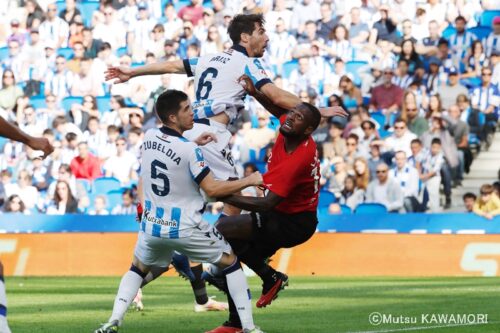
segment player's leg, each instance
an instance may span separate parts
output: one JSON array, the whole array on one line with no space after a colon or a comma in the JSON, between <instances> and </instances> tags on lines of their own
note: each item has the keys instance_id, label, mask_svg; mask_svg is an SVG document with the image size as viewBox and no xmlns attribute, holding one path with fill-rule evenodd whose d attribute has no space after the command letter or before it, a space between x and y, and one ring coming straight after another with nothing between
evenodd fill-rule
<instances>
[{"instance_id":1,"label":"player's leg","mask_svg":"<svg viewBox=\"0 0 500 333\"><path fill-rule=\"evenodd\" d=\"M0 333L9 333L11 332L7 321L7 307L6 290L4 280L3 265L0 261Z\"/></svg>"}]
</instances>

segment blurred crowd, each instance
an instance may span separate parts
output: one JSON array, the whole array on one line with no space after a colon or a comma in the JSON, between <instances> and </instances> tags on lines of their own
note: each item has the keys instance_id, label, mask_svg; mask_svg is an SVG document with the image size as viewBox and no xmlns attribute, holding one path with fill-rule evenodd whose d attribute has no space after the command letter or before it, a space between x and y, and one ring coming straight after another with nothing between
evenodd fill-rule
<instances>
[{"instance_id":1,"label":"blurred crowd","mask_svg":"<svg viewBox=\"0 0 500 333\"><path fill-rule=\"evenodd\" d=\"M1 64L0 115L14 122L31 135L47 137L55 146L55 152L43 162L37 154L12 141L1 141L0 170L0 199L6 212L45 213L133 214L141 142L145 131L159 124L152 107L158 95L167 88L183 90L194 99L193 80L178 74L132 78L128 83L115 85L104 81L104 71L109 65L136 66L161 61L197 57L232 47L226 29L234 14L264 13L269 43L262 62L276 85L297 94L302 100L320 106L340 105L350 112L349 120L324 118L314 136L321 155L322 192L331 194L330 213L340 212L345 205L354 211L360 203L380 203L390 212L436 212L451 206L451 194L469 170L475 156L491 144L499 119L500 39L500 14L498 0L354 0L350 1L282 0L171 1L161 0L68 0L55 2L51 0L5 0L0 2L0 46ZM249 96L242 117L232 125L232 153L242 175L256 169L265 171L265 161L274 141L279 122ZM263 195L259 189L248 189L244 195ZM222 205L215 203L211 205L214 214Z\"/></svg>"}]
</instances>

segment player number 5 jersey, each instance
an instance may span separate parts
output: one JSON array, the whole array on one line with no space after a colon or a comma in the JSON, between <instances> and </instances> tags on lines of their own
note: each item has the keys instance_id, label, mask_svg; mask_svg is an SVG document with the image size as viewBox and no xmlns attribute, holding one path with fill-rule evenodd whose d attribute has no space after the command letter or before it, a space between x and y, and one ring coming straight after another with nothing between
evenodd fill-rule
<instances>
[{"instance_id":1,"label":"player number 5 jersey","mask_svg":"<svg viewBox=\"0 0 500 333\"><path fill-rule=\"evenodd\" d=\"M167 238L178 238L189 237L193 230L200 222L205 203L200 191L199 184L210 171L198 146L183 137L175 131L166 127L158 129L152 129L146 132L144 142L141 148L142 159L141 166L141 175L145 200L144 211L141 223L141 230L153 236Z\"/></svg>"}]
</instances>

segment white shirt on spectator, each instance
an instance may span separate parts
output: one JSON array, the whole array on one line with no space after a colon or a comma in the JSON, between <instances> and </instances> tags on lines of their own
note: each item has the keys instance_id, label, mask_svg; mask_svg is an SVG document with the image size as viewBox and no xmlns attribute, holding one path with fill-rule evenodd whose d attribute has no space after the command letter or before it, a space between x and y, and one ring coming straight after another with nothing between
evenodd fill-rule
<instances>
[{"instance_id":1,"label":"white shirt on spectator","mask_svg":"<svg viewBox=\"0 0 500 333\"><path fill-rule=\"evenodd\" d=\"M126 151L120 156L114 155L109 158L104 164L104 169L106 173L111 172L111 176L116 178L123 184L129 183L132 170L137 170L138 165L138 161L136 157L131 152Z\"/></svg>"},{"instance_id":2,"label":"white shirt on spectator","mask_svg":"<svg viewBox=\"0 0 500 333\"><path fill-rule=\"evenodd\" d=\"M17 184L8 184L12 186L5 187L6 197L8 197L14 194L17 194L25 204L26 209L30 209L34 208L38 201L39 197L39 193L35 186L27 186L22 188Z\"/></svg>"},{"instance_id":3,"label":"white shirt on spectator","mask_svg":"<svg viewBox=\"0 0 500 333\"><path fill-rule=\"evenodd\" d=\"M50 41L58 45L59 40L60 36L64 38L63 44L62 42L61 47L67 47L68 45L69 31L69 27L68 23L64 20L57 16L53 21L46 20L40 24L39 29L40 39L43 41Z\"/></svg>"},{"instance_id":4,"label":"white shirt on spectator","mask_svg":"<svg viewBox=\"0 0 500 333\"><path fill-rule=\"evenodd\" d=\"M294 6L291 19L290 26L291 29L297 29L308 21L312 21L315 22L321 18L320 7L316 0L311 0L308 5L303 5L302 1Z\"/></svg>"},{"instance_id":5,"label":"white shirt on spectator","mask_svg":"<svg viewBox=\"0 0 500 333\"><path fill-rule=\"evenodd\" d=\"M413 133L407 129L402 136L398 138L394 134L385 139L385 145L386 151L393 151L395 152L400 151L404 151L407 156L411 156L412 152L411 151L411 141L418 137Z\"/></svg>"},{"instance_id":6,"label":"white shirt on spectator","mask_svg":"<svg viewBox=\"0 0 500 333\"><path fill-rule=\"evenodd\" d=\"M120 21L116 21L108 25L104 23L99 23L94 27L93 32L93 39L100 39L104 42L108 42L111 46L113 50L121 47L126 46L126 33L127 31L124 26Z\"/></svg>"},{"instance_id":7,"label":"white shirt on spectator","mask_svg":"<svg viewBox=\"0 0 500 333\"><path fill-rule=\"evenodd\" d=\"M418 197L419 187L419 176L417 170L409 164L407 164L401 170L396 167L391 169L388 175L393 178L397 183L399 183L403 191L405 197Z\"/></svg>"}]
</instances>

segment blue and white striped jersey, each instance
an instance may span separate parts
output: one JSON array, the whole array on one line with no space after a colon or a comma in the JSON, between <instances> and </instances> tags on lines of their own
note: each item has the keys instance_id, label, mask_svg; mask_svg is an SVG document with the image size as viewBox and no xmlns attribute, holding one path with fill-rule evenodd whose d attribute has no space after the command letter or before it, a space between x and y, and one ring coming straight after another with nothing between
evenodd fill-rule
<instances>
[{"instance_id":1,"label":"blue and white striped jersey","mask_svg":"<svg viewBox=\"0 0 500 333\"><path fill-rule=\"evenodd\" d=\"M215 54L202 56L198 58L184 59L184 66L188 76L194 76L195 99L192 104L196 119L208 118L214 115L224 112L228 115L231 121L235 120L239 113L244 107L245 90L237 81L239 77L245 74L251 78L257 90L265 84L271 82L259 59L249 57L244 47L235 44L231 49Z\"/></svg>"},{"instance_id":2,"label":"blue and white striped jersey","mask_svg":"<svg viewBox=\"0 0 500 333\"><path fill-rule=\"evenodd\" d=\"M141 230L153 236L165 238L180 238L189 237L194 229L202 220L202 214L205 204L204 198L200 192L199 183L209 174L210 170L206 164L201 149L194 143L189 141L176 131L166 127L158 129L151 129L147 131L141 149L142 158L140 175L142 180L145 203L141 224Z\"/></svg>"}]
</instances>

